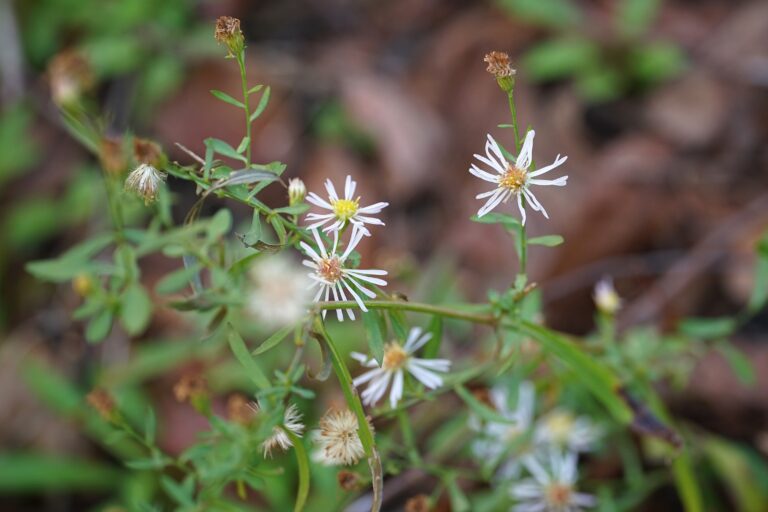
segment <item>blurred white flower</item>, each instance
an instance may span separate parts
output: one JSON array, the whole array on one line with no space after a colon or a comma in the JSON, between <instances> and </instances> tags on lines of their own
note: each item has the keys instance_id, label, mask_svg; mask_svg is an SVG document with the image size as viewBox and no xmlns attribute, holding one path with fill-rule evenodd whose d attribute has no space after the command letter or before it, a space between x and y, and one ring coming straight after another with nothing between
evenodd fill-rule
<instances>
[{"instance_id":1,"label":"blurred white flower","mask_svg":"<svg viewBox=\"0 0 768 512\"><path fill-rule=\"evenodd\" d=\"M498 469L498 476L504 478L515 478L520 474L521 461L533 453L533 447L528 438L532 430L535 404L535 389L531 382L525 381L520 383L515 410L509 409L509 397L506 389L501 387L494 387L490 393L490 400L499 415L509 422L498 422L488 421L483 424L474 415L470 419L470 427L479 432L481 436L473 442L471 447L474 454L477 458L492 467L496 466L502 458L513 452Z\"/></svg>"},{"instance_id":2,"label":"blurred white flower","mask_svg":"<svg viewBox=\"0 0 768 512\"><path fill-rule=\"evenodd\" d=\"M363 446L358 433L358 420L356 415L348 409L341 410L330 410L319 421L320 430L314 432L313 438L318 448L312 456L315 460L326 465L352 465L357 463L365 454Z\"/></svg>"},{"instance_id":3,"label":"blurred white flower","mask_svg":"<svg viewBox=\"0 0 768 512\"><path fill-rule=\"evenodd\" d=\"M529 173L528 169L532 162L532 149L535 132L531 129L527 133L518 157L511 163L506 160L498 144L489 133L485 147L486 157L475 153L474 157L484 164L490 167L495 174L482 169L473 163L468 171L482 180L496 184L496 188L490 191L476 195L477 199L488 199L484 206L478 211L477 216L482 217L501 203L507 201L515 195L522 218L522 224L526 223L526 215L523 200L535 211L539 211L548 219L547 213L530 189L530 185L553 186L566 186L568 176L563 176L554 180L535 179L544 174L558 167L566 161L567 157L557 156L554 163Z\"/></svg>"},{"instance_id":4,"label":"blurred white flower","mask_svg":"<svg viewBox=\"0 0 768 512\"><path fill-rule=\"evenodd\" d=\"M604 277L595 285L593 298L598 309L603 312L610 315L615 315L621 307L622 299L615 290L612 279Z\"/></svg>"},{"instance_id":5,"label":"blurred white flower","mask_svg":"<svg viewBox=\"0 0 768 512\"><path fill-rule=\"evenodd\" d=\"M151 165L144 163L130 173L125 182L125 189L134 193L143 199L146 206L156 200L160 185L165 181L166 175Z\"/></svg>"},{"instance_id":6,"label":"blurred white flower","mask_svg":"<svg viewBox=\"0 0 768 512\"><path fill-rule=\"evenodd\" d=\"M307 312L307 306L312 298L309 289L311 282L298 265L293 263L288 257L281 255L270 255L258 258L249 271L250 281L246 297L246 311L251 315L262 325L269 329L282 327L294 324L301 320Z\"/></svg>"},{"instance_id":7,"label":"blurred white flower","mask_svg":"<svg viewBox=\"0 0 768 512\"><path fill-rule=\"evenodd\" d=\"M512 485L509 493L518 503L512 508L513 512L576 512L596 506L597 502L596 498L591 495L577 492L575 485L578 477L577 468L577 454L570 452L563 454L550 452L546 469L537 458L532 457L525 460L524 464L533 477L521 481Z\"/></svg>"},{"instance_id":8,"label":"blurred white flower","mask_svg":"<svg viewBox=\"0 0 768 512\"><path fill-rule=\"evenodd\" d=\"M325 200L314 192L310 192L306 201L331 212L325 214L311 213L305 218L309 221L317 221L307 227L311 229L318 228L330 223L323 231L340 231L348 222L360 228L366 236L371 235L363 224L380 225L385 225L380 219L371 216L379 213L389 204L384 201L363 207L359 205L360 197L354 198L356 183L348 174L346 178L343 198L339 197L333 184L330 179L326 180L325 185L329 200Z\"/></svg>"},{"instance_id":9,"label":"blurred white flower","mask_svg":"<svg viewBox=\"0 0 768 512\"><path fill-rule=\"evenodd\" d=\"M602 436L602 429L596 425L587 417L577 417L569 411L561 408L550 412L538 420L535 431L535 440L538 445L553 445L558 448L571 450L577 452L584 452L592 450L595 444Z\"/></svg>"},{"instance_id":10,"label":"blurred white flower","mask_svg":"<svg viewBox=\"0 0 768 512\"><path fill-rule=\"evenodd\" d=\"M301 437L305 427L302 421L302 417L300 412L295 404L290 404L286 409L284 413L283 426L274 426L272 435L262 443L264 457L271 457L273 448L279 448L286 451L292 444L290 439L283 429L289 430L297 436Z\"/></svg>"},{"instance_id":11,"label":"blurred white flower","mask_svg":"<svg viewBox=\"0 0 768 512\"><path fill-rule=\"evenodd\" d=\"M361 393L361 398L366 405L372 405L378 402L384 395L391 381L392 385L389 396L391 405L394 409L403 395L405 370L429 389L435 389L442 385L444 379L437 373L444 373L449 370L451 363L448 359L424 359L413 357L413 354L426 344L431 338L431 333L424 333L420 327L414 327L410 331L405 344L401 346L398 342L392 342L386 345L382 366L380 368L376 360L360 353L354 352L350 355L364 366L373 369L355 378L353 384L357 387L368 382L367 388Z\"/></svg>"},{"instance_id":12,"label":"blurred white flower","mask_svg":"<svg viewBox=\"0 0 768 512\"><path fill-rule=\"evenodd\" d=\"M333 231L334 242L331 251L327 251L317 229L311 229L318 248L318 252L302 240L300 247L312 260L303 260L303 264L314 271L308 275L313 281L310 286L319 288L313 300L316 302L321 300L348 301L345 288L363 311L368 311L358 292L362 293L371 299L376 297L376 293L367 288L363 283L381 286L386 286L386 281L372 276L383 276L388 273L383 270L366 270L345 268L344 263L365 234L355 226L345 250L341 255L337 254L339 232ZM342 309L336 309L338 320L343 321L343 313ZM349 319L355 320L355 316L351 309L346 309ZM327 310L323 310L324 318Z\"/></svg>"}]
</instances>

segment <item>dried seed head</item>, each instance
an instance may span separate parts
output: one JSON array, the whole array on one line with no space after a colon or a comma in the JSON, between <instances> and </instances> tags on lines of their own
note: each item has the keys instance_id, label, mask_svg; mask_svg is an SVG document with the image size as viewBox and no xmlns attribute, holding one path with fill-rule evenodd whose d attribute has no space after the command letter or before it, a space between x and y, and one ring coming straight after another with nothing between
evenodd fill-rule
<instances>
[{"instance_id":1,"label":"dried seed head","mask_svg":"<svg viewBox=\"0 0 768 512\"><path fill-rule=\"evenodd\" d=\"M222 16L217 19L214 36L217 42L226 45L229 51L229 56L237 56L244 48L244 37L240 27L240 20L236 18L227 16Z\"/></svg>"},{"instance_id":2,"label":"dried seed head","mask_svg":"<svg viewBox=\"0 0 768 512\"><path fill-rule=\"evenodd\" d=\"M486 70L497 78L502 78L514 76L516 74L516 70L511 65L511 59L507 53L497 51L493 51L485 55L484 60L488 65Z\"/></svg>"},{"instance_id":3,"label":"dried seed head","mask_svg":"<svg viewBox=\"0 0 768 512\"><path fill-rule=\"evenodd\" d=\"M208 390L206 381L201 375L197 374L187 373L182 376L173 388L174 395L177 401L182 403L191 401L197 398L208 396Z\"/></svg>"},{"instance_id":4,"label":"dried seed head","mask_svg":"<svg viewBox=\"0 0 768 512\"><path fill-rule=\"evenodd\" d=\"M165 162L165 156L160 146L156 143L148 139L134 138L133 143L134 159L140 164L147 164L157 168L161 168Z\"/></svg>"},{"instance_id":5,"label":"dried seed head","mask_svg":"<svg viewBox=\"0 0 768 512\"><path fill-rule=\"evenodd\" d=\"M127 169L128 163L123 150L122 141L119 139L107 137L102 139L99 150L99 159L102 167L108 176L119 176Z\"/></svg>"},{"instance_id":6,"label":"dried seed head","mask_svg":"<svg viewBox=\"0 0 768 512\"><path fill-rule=\"evenodd\" d=\"M420 494L410 498L406 501L405 508L405 512L429 512L431 508L430 505L430 500L428 496L424 494Z\"/></svg>"},{"instance_id":7,"label":"dried seed head","mask_svg":"<svg viewBox=\"0 0 768 512\"><path fill-rule=\"evenodd\" d=\"M94 75L89 62L83 55L73 50L66 50L53 57L48 66L47 72L54 102L61 107L67 107L79 101L83 95L91 89L95 83Z\"/></svg>"},{"instance_id":8,"label":"dried seed head","mask_svg":"<svg viewBox=\"0 0 768 512\"><path fill-rule=\"evenodd\" d=\"M335 410L331 409L319 421L320 430L316 433L315 440L318 447L316 458L325 465L354 465L366 454L358 433L359 424L356 415L348 409Z\"/></svg>"},{"instance_id":9,"label":"dried seed head","mask_svg":"<svg viewBox=\"0 0 768 512\"><path fill-rule=\"evenodd\" d=\"M354 491L358 490L361 486L361 479L359 474L355 472L347 470L340 470L337 475L337 480L339 485L343 490L348 491Z\"/></svg>"},{"instance_id":10,"label":"dried seed head","mask_svg":"<svg viewBox=\"0 0 768 512\"><path fill-rule=\"evenodd\" d=\"M226 406L227 412L227 416L230 421L243 425L249 425L254 419L258 410L256 407L255 403L249 400L243 395L239 393L236 393L229 396Z\"/></svg>"},{"instance_id":11,"label":"dried seed head","mask_svg":"<svg viewBox=\"0 0 768 512\"><path fill-rule=\"evenodd\" d=\"M144 200L145 205L152 203L157 199L160 184L165 181L166 175L149 164L142 164L130 173L125 182L125 189L136 194Z\"/></svg>"},{"instance_id":12,"label":"dried seed head","mask_svg":"<svg viewBox=\"0 0 768 512\"><path fill-rule=\"evenodd\" d=\"M293 178L289 180L288 190L289 200L289 205L293 206L302 203L306 197L307 191L306 187L304 183L301 179L297 178Z\"/></svg>"},{"instance_id":13,"label":"dried seed head","mask_svg":"<svg viewBox=\"0 0 768 512\"><path fill-rule=\"evenodd\" d=\"M110 421L114 420L116 411L115 403L111 395L105 390L100 388L96 388L89 393L86 397L88 404L102 416L105 420Z\"/></svg>"}]
</instances>

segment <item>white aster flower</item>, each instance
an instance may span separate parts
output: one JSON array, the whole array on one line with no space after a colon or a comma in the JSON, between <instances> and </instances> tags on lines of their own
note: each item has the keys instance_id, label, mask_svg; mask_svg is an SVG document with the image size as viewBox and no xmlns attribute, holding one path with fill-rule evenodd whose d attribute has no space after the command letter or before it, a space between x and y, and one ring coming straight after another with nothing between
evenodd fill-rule
<instances>
[{"instance_id":1,"label":"white aster flower","mask_svg":"<svg viewBox=\"0 0 768 512\"><path fill-rule=\"evenodd\" d=\"M314 432L314 440L318 448L312 457L316 460L326 465L355 465L365 454L364 449L358 433L358 420L356 415L348 409L341 410L330 410L319 421L320 430Z\"/></svg>"},{"instance_id":2,"label":"white aster flower","mask_svg":"<svg viewBox=\"0 0 768 512\"><path fill-rule=\"evenodd\" d=\"M414 327L410 331L405 344L401 346L398 342L391 342L386 345L382 364L380 368L376 360L360 353L354 352L350 355L365 366L373 369L355 378L353 384L357 387L368 382L367 388L361 393L361 398L366 405L372 405L378 402L384 395L391 381L390 404L394 409L403 395L405 370L429 389L435 389L442 385L444 379L437 373L444 373L449 370L451 363L448 359L426 359L416 358L412 355L431 339L431 333L424 333L420 327Z\"/></svg>"},{"instance_id":3,"label":"white aster flower","mask_svg":"<svg viewBox=\"0 0 768 512\"><path fill-rule=\"evenodd\" d=\"M498 144L489 133L485 147L486 157L475 153L474 157L484 164L490 167L495 173L484 170L473 163L468 171L482 180L496 184L496 188L490 191L476 195L477 200L488 198L484 206L478 211L477 216L481 217L488 213L501 203L507 201L515 195L522 218L522 224L526 223L526 214L524 206L524 200L535 211L539 211L548 219L547 213L530 189L530 185L553 186L566 186L568 176L563 176L554 180L537 179L536 177L544 174L556 168L565 162L568 158L558 155L554 163L529 173L529 168L532 162L532 148L535 131L530 129L527 133L518 157L510 163L505 158Z\"/></svg>"},{"instance_id":4,"label":"white aster flower","mask_svg":"<svg viewBox=\"0 0 768 512\"><path fill-rule=\"evenodd\" d=\"M535 458L529 458L524 461L526 467L533 477L521 481L513 485L510 490L510 495L519 502L512 508L513 512L577 512L587 508L593 508L597 503L596 498L591 495L577 492L575 485L578 476L577 471L577 454L570 452L563 455L552 452L549 457L547 469Z\"/></svg>"},{"instance_id":5,"label":"white aster flower","mask_svg":"<svg viewBox=\"0 0 768 512\"><path fill-rule=\"evenodd\" d=\"M363 311L368 311L358 292L363 294L372 299L376 297L376 293L367 288L363 283L381 286L386 286L386 281L372 276L385 276L387 271L374 269L366 270L345 268L344 263L365 234L355 226L345 250L341 255L337 254L339 233L335 230L333 234L334 239L331 251L327 251L316 228L311 230L317 244L318 252L303 241L299 244L303 250L312 260L303 260L303 264L314 270L308 275L312 280L311 288L319 287L313 301L325 300L348 301L345 288ZM355 320L355 316L351 309L346 309L349 319ZM342 309L337 309L338 320L343 321L343 313ZM322 315L325 317L326 309Z\"/></svg>"},{"instance_id":6,"label":"white aster flower","mask_svg":"<svg viewBox=\"0 0 768 512\"><path fill-rule=\"evenodd\" d=\"M266 440L262 444L263 453L265 458L272 456L272 450L278 447L283 450L286 450L293 445L290 439L283 429L284 428L299 437L301 437L305 427L302 421L301 413L295 404L290 404L286 409L284 413L283 426L274 426L272 435Z\"/></svg>"},{"instance_id":7,"label":"white aster flower","mask_svg":"<svg viewBox=\"0 0 768 512\"><path fill-rule=\"evenodd\" d=\"M166 175L151 165L143 163L128 175L125 182L125 189L134 193L143 199L145 204L148 205L156 200L160 185L165 181Z\"/></svg>"},{"instance_id":8,"label":"white aster flower","mask_svg":"<svg viewBox=\"0 0 768 512\"><path fill-rule=\"evenodd\" d=\"M480 438L474 441L471 448L477 458L492 467L496 466L512 447L512 455L499 467L498 476L502 478L515 478L520 474L521 461L533 453L533 447L527 438L532 429L535 405L535 390L532 382L524 381L519 386L517 403L514 410L509 409L509 401L507 390L501 387L496 387L491 390L490 399L492 404L499 415L509 422L497 422L489 421L482 425L474 415L470 419L470 427L480 433Z\"/></svg>"},{"instance_id":9,"label":"white aster flower","mask_svg":"<svg viewBox=\"0 0 768 512\"><path fill-rule=\"evenodd\" d=\"M249 271L250 283L246 297L246 311L254 317L259 323L267 328L278 328L297 323L307 313L307 306L311 299L311 294L309 288L311 282L299 266L283 255L271 255L258 259Z\"/></svg>"},{"instance_id":10,"label":"white aster flower","mask_svg":"<svg viewBox=\"0 0 768 512\"><path fill-rule=\"evenodd\" d=\"M596 425L587 417L582 416L578 417L567 410L560 408L552 411L540 418L537 424L534 437L537 444L542 445L552 445L577 452L584 452L592 450L602 435L602 429Z\"/></svg>"},{"instance_id":11,"label":"white aster flower","mask_svg":"<svg viewBox=\"0 0 768 512\"><path fill-rule=\"evenodd\" d=\"M380 219L371 216L379 213L389 204L384 201L363 207L359 205L360 197L354 198L356 183L348 174L346 178L343 198L339 197L333 184L330 179L326 180L325 185L329 198L328 202L314 192L310 192L306 201L331 212L322 214L314 213L307 214L307 221L317 221L307 227L312 230L330 223L323 231L340 231L348 222L360 228L366 236L371 235L363 224L380 225L385 225Z\"/></svg>"},{"instance_id":12,"label":"white aster flower","mask_svg":"<svg viewBox=\"0 0 768 512\"><path fill-rule=\"evenodd\" d=\"M621 307L622 299L615 290L612 279L604 277L595 285L593 297L595 303L599 310L607 314L612 315L616 314Z\"/></svg>"}]
</instances>

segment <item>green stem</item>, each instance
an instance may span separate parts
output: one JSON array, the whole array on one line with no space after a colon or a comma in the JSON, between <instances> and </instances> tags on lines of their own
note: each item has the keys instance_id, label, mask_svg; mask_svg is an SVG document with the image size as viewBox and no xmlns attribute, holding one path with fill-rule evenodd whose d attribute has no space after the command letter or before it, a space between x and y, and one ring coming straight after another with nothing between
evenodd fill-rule
<instances>
[{"instance_id":1,"label":"green stem","mask_svg":"<svg viewBox=\"0 0 768 512\"><path fill-rule=\"evenodd\" d=\"M334 370L341 387L347 403L351 410L356 414L358 422L358 434L365 453L367 457L372 474L373 500L371 511L377 512L381 509L383 488L383 474L380 457L376 449L374 436L362 405L353 384L352 378L334 342L325 329L321 316L317 315L314 322L314 327L316 331L326 342Z\"/></svg>"},{"instance_id":2,"label":"green stem","mask_svg":"<svg viewBox=\"0 0 768 512\"><path fill-rule=\"evenodd\" d=\"M520 147L520 140L518 128L518 124L516 112L516 108L514 98L514 89L510 89L508 93L508 99L509 107L512 118L512 123L514 135L515 145L515 154L518 154Z\"/></svg>"},{"instance_id":3,"label":"green stem","mask_svg":"<svg viewBox=\"0 0 768 512\"><path fill-rule=\"evenodd\" d=\"M118 246L122 245L124 241L124 236L123 232L124 228L124 223L121 204L118 199L116 189L116 181L107 176L104 176L104 182L106 190L106 195L111 218L115 234L115 241Z\"/></svg>"},{"instance_id":4,"label":"green stem","mask_svg":"<svg viewBox=\"0 0 768 512\"><path fill-rule=\"evenodd\" d=\"M237 58L241 76L241 82L246 125L246 136L248 140L246 151L246 167L250 169L251 161L251 127L249 99L246 71L244 56L244 51L241 51Z\"/></svg>"},{"instance_id":5,"label":"green stem","mask_svg":"<svg viewBox=\"0 0 768 512\"><path fill-rule=\"evenodd\" d=\"M415 441L415 437L412 426L411 426L408 415L405 410L402 409L397 412L397 415L403 437L403 441L407 449L409 460L415 465L419 465L422 461Z\"/></svg>"},{"instance_id":6,"label":"green stem","mask_svg":"<svg viewBox=\"0 0 768 512\"><path fill-rule=\"evenodd\" d=\"M514 86L508 92L508 102L511 116L514 135L514 139L515 155L519 154L521 143L518 126L518 122L514 97ZM519 274L525 275L527 271L527 235L525 225L522 225L520 236L521 238L521 250ZM525 198L522 197L523 207L525 207Z\"/></svg>"},{"instance_id":7,"label":"green stem","mask_svg":"<svg viewBox=\"0 0 768 512\"><path fill-rule=\"evenodd\" d=\"M367 308L376 309L408 311L442 316L443 317L459 319L475 323L484 324L494 326L498 323L498 319L490 314L474 313L462 311L445 307L422 303L387 300L373 300L364 302ZM331 302L317 302L316 307L321 310L349 309L359 307L355 301L333 301Z\"/></svg>"}]
</instances>

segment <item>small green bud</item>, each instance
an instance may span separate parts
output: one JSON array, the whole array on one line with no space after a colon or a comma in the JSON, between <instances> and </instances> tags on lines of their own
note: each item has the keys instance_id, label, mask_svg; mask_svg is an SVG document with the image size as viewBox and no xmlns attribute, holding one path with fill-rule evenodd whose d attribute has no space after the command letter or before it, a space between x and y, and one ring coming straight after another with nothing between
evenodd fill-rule
<instances>
[{"instance_id":1,"label":"small green bud","mask_svg":"<svg viewBox=\"0 0 768 512\"><path fill-rule=\"evenodd\" d=\"M289 201L289 205L292 206L299 204L303 202L306 196L307 192L306 187L304 183L301 179L297 178L293 178L289 180L288 189Z\"/></svg>"}]
</instances>

